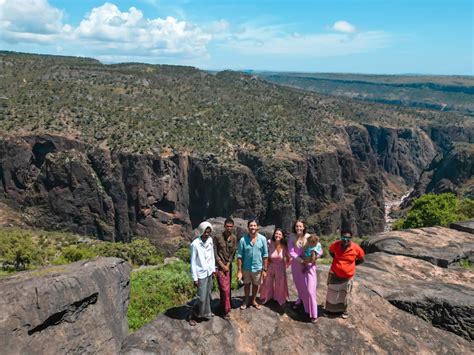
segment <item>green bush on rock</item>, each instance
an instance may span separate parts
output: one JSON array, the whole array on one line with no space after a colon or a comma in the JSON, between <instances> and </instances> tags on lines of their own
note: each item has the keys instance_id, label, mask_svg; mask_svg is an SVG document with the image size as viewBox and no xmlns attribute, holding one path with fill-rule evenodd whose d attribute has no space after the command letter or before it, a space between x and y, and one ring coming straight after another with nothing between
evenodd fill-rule
<instances>
[{"instance_id":1,"label":"green bush on rock","mask_svg":"<svg viewBox=\"0 0 474 355\"><path fill-rule=\"evenodd\" d=\"M393 226L393 230L412 228L417 228L433 226L448 226L450 223L469 219L474 217L474 201L470 199L460 199L451 193L444 193L439 195L433 194L427 194L415 200L406 217L396 221Z\"/></svg>"},{"instance_id":2,"label":"green bush on rock","mask_svg":"<svg viewBox=\"0 0 474 355\"><path fill-rule=\"evenodd\" d=\"M14 270L18 271L27 269L31 265L43 265L43 253L32 240L31 234L20 230L8 230L6 231L0 231L0 264L4 270Z\"/></svg>"}]
</instances>

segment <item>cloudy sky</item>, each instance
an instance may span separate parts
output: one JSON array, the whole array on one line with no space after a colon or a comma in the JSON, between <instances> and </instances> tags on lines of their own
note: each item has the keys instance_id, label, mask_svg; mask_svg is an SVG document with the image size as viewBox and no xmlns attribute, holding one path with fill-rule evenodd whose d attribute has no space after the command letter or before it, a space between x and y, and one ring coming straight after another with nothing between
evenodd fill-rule
<instances>
[{"instance_id":1,"label":"cloudy sky","mask_svg":"<svg viewBox=\"0 0 474 355\"><path fill-rule=\"evenodd\" d=\"M0 0L0 49L27 52L94 57L106 63L127 61L191 65L206 69L237 69L325 72L452 74L474 75L474 43L473 0L271 0L236 0L232 1L210 0L111 0L107 2L94 0Z\"/></svg>"}]
</instances>

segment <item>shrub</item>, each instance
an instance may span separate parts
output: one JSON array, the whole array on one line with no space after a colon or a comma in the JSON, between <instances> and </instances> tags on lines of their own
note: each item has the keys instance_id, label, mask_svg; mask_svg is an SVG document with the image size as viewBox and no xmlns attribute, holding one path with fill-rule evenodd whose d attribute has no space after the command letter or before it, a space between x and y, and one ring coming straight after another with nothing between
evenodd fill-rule
<instances>
[{"instance_id":1,"label":"shrub","mask_svg":"<svg viewBox=\"0 0 474 355\"><path fill-rule=\"evenodd\" d=\"M165 265L156 269L149 269L133 272L131 278L131 296L128 311L129 328L133 331L139 328L156 317L160 313L171 307L183 304L195 296L196 290L190 276L189 264L179 261Z\"/></svg>"},{"instance_id":2,"label":"shrub","mask_svg":"<svg viewBox=\"0 0 474 355\"><path fill-rule=\"evenodd\" d=\"M161 259L156 250L155 246L151 243L149 239L133 239L131 243L127 245L128 257L132 264L139 265L150 265L157 264Z\"/></svg>"},{"instance_id":3,"label":"shrub","mask_svg":"<svg viewBox=\"0 0 474 355\"><path fill-rule=\"evenodd\" d=\"M191 256L191 252L190 247L182 247L175 252L175 257L179 258L182 261L186 263L190 263Z\"/></svg>"},{"instance_id":4,"label":"shrub","mask_svg":"<svg viewBox=\"0 0 474 355\"><path fill-rule=\"evenodd\" d=\"M453 193L444 193L439 195L433 194L427 194L415 200L407 215L404 219L399 220L394 223L393 229L397 229L416 228L434 226L447 226L453 222L468 219L474 217L474 201L469 199L459 200Z\"/></svg>"},{"instance_id":5,"label":"shrub","mask_svg":"<svg viewBox=\"0 0 474 355\"><path fill-rule=\"evenodd\" d=\"M86 259L90 259L96 256L96 255L91 249L84 246L72 245L67 247L62 250L62 256L66 261L70 263Z\"/></svg>"},{"instance_id":6,"label":"shrub","mask_svg":"<svg viewBox=\"0 0 474 355\"><path fill-rule=\"evenodd\" d=\"M25 270L31 265L43 265L43 253L32 240L32 236L29 232L11 229L12 230L5 230L0 232L0 262L4 270Z\"/></svg>"}]
</instances>

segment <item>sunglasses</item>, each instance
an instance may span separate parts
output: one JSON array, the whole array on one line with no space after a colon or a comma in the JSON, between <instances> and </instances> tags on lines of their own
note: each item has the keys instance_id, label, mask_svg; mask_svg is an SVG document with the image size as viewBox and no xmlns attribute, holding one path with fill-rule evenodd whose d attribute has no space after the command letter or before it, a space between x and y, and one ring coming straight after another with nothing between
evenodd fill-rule
<instances>
[{"instance_id":1,"label":"sunglasses","mask_svg":"<svg viewBox=\"0 0 474 355\"><path fill-rule=\"evenodd\" d=\"M345 236L341 236L340 239L343 241L349 241L353 238Z\"/></svg>"}]
</instances>

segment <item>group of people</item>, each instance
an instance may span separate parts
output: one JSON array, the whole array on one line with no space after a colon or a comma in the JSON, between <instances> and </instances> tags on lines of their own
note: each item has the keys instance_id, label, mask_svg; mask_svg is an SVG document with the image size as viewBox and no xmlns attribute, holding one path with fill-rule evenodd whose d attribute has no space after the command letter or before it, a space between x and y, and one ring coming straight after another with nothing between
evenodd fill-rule
<instances>
[{"instance_id":1,"label":"group of people","mask_svg":"<svg viewBox=\"0 0 474 355\"><path fill-rule=\"evenodd\" d=\"M190 314L189 322L192 326L202 319L209 319L213 316L210 303L214 274L216 277L220 295L220 303L224 318L230 321L231 303L232 262L237 255L237 278L244 286L244 301L240 307L241 311L253 306L258 311L267 301L274 300L283 308L289 297L286 269L290 266L298 297L291 308L298 310L302 307L313 323L318 321L317 286L317 259L323 256L323 251L317 235L307 233L307 228L303 220L294 221L292 233L288 238L282 229L276 228L269 240L258 232L259 226L256 220L248 221L248 232L238 241L233 231L235 222L229 217L224 223L224 230L222 234L211 238L213 227L209 222L202 222L198 228L199 235L191 244L191 271L194 283L197 288L197 301ZM364 252L356 243L352 242L352 232L342 229L340 239L330 245L329 252L333 259L327 280L328 288L325 309L328 313L340 314L343 319L348 317L348 303L356 266L364 261ZM256 299L260 290L260 304Z\"/></svg>"}]
</instances>

